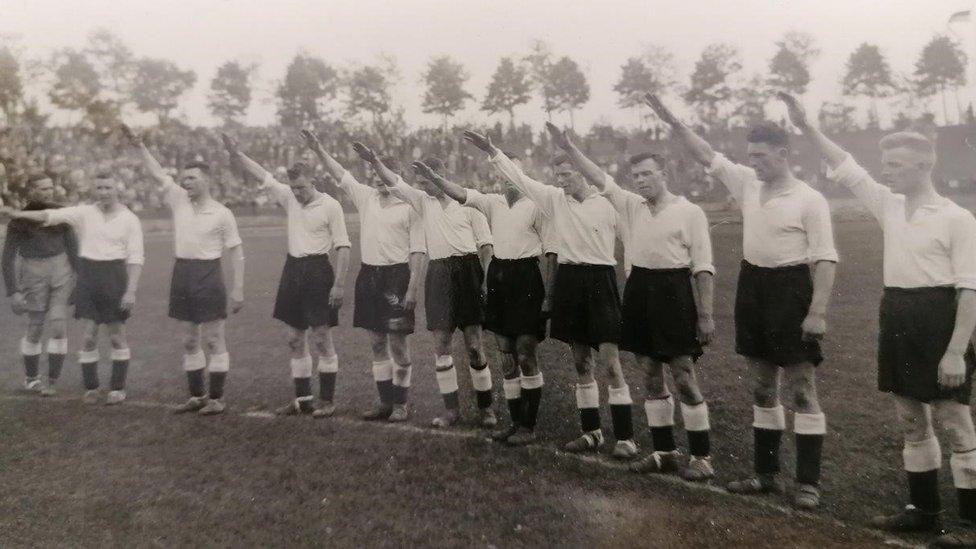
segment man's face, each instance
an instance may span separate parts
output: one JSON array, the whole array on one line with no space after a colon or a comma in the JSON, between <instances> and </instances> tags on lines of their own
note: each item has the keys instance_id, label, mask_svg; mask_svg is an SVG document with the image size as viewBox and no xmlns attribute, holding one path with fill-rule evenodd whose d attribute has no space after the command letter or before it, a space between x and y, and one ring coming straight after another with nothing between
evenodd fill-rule
<instances>
[{"instance_id":1,"label":"man's face","mask_svg":"<svg viewBox=\"0 0 976 549\"><path fill-rule=\"evenodd\" d=\"M306 205L314 199L315 195L315 188L311 179L303 175L293 181L290 181L289 185L293 194L298 202L303 205Z\"/></svg>"},{"instance_id":2,"label":"man's face","mask_svg":"<svg viewBox=\"0 0 976 549\"><path fill-rule=\"evenodd\" d=\"M39 202L52 202L55 194L55 187L53 181L50 179L45 178L31 184L30 193L30 199Z\"/></svg>"},{"instance_id":3,"label":"man's face","mask_svg":"<svg viewBox=\"0 0 976 549\"><path fill-rule=\"evenodd\" d=\"M909 194L923 184L931 174L931 158L924 154L905 148L894 148L882 150L882 167L881 176L882 182L890 188L892 192L900 194Z\"/></svg>"},{"instance_id":4,"label":"man's face","mask_svg":"<svg viewBox=\"0 0 976 549\"><path fill-rule=\"evenodd\" d=\"M418 187L429 195L435 198L440 198L444 196L444 192L436 185L434 183L423 177L417 177L417 183Z\"/></svg>"},{"instance_id":5,"label":"man's face","mask_svg":"<svg viewBox=\"0 0 976 549\"><path fill-rule=\"evenodd\" d=\"M748 143L747 152L749 160L749 164L755 172L757 177L760 181L767 182L773 181L782 176L789 168L787 163L788 157L788 149L772 145L768 143Z\"/></svg>"},{"instance_id":6,"label":"man's face","mask_svg":"<svg viewBox=\"0 0 976 549\"><path fill-rule=\"evenodd\" d=\"M571 164L567 162L563 162L553 167L553 178L554 186L563 190L565 194L570 195L579 192L585 183L580 173L575 170Z\"/></svg>"},{"instance_id":7,"label":"man's face","mask_svg":"<svg viewBox=\"0 0 976 549\"><path fill-rule=\"evenodd\" d=\"M112 178L96 178L94 184L94 196L99 205L105 206L109 206L117 202L119 194L119 186L117 181Z\"/></svg>"},{"instance_id":8,"label":"man's face","mask_svg":"<svg viewBox=\"0 0 976 549\"><path fill-rule=\"evenodd\" d=\"M667 176L667 172L659 166L654 159L649 158L631 166L631 172L634 188L637 194L648 200L657 200L661 195L666 187Z\"/></svg>"},{"instance_id":9,"label":"man's face","mask_svg":"<svg viewBox=\"0 0 976 549\"><path fill-rule=\"evenodd\" d=\"M200 168L192 168L184 171L180 180L180 185L187 193L190 199L196 199L203 195L208 187L209 183L209 178Z\"/></svg>"}]
</instances>

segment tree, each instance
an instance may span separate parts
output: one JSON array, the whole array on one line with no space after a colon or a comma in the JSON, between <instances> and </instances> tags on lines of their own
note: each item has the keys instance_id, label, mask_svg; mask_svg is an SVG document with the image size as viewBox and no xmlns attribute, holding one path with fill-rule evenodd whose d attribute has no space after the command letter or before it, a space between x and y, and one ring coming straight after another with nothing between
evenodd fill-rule
<instances>
[{"instance_id":1,"label":"tree","mask_svg":"<svg viewBox=\"0 0 976 549\"><path fill-rule=\"evenodd\" d=\"M500 61L489 85L486 96L483 102L481 109L492 114L505 112L509 114L510 127L514 128L515 124L514 111L515 107L527 103L531 98L531 85L527 68L515 64L511 57L504 57Z\"/></svg>"},{"instance_id":2,"label":"tree","mask_svg":"<svg viewBox=\"0 0 976 549\"><path fill-rule=\"evenodd\" d=\"M957 88L966 84L966 56L956 43L947 36L941 36L937 35L924 47L915 65L916 87L917 93L922 97L929 97L938 93L941 98L944 122L948 123L948 117L945 92L947 87Z\"/></svg>"},{"instance_id":3,"label":"tree","mask_svg":"<svg viewBox=\"0 0 976 549\"><path fill-rule=\"evenodd\" d=\"M704 124L711 127L717 126L719 122L719 116L724 107L733 99L734 92L730 84L730 77L739 72L742 68L738 51L733 45L717 43L706 47L696 65L691 77L690 87L684 95L685 100L693 105L699 117Z\"/></svg>"},{"instance_id":4,"label":"tree","mask_svg":"<svg viewBox=\"0 0 976 549\"><path fill-rule=\"evenodd\" d=\"M219 67L210 85L211 91L208 97L208 108L215 117L221 120L224 126L229 125L243 117L246 113L252 99L251 78L255 66L245 66L235 61L228 61Z\"/></svg>"},{"instance_id":5,"label":"tree","mask_svg":"<svg viewBox=\"0 0 976 549\"><path fill-rule=\"evenodd\" d=\"M423 112L438 114L443 117L443 125L446 130L448 119L464 107L466 100L474 98L462 87L469 77L462 65L448 56L441 56L432 59L422 77L427 87L423 98L422 107Z\"/></svg>"},{"instance_id":6,"label":"tree","mask_svg":"<svg viewBox=\"0 0 976 549\"><path fill-rule=\"evenodd\" d=\"M131 100L140 111L155 113L161 123L167 120L171 111L177 106L179 98L195 84L197 75L191 70L183 71L170 61L161 59L149 58L144 58L136 61L130 92Z\"/></svg>"},{"instance_id":7,"label":"tree","mask_svg":"<svg viewBox=\"0 0 976 549\"><path fill-rule=\"evenodd\" d=\"M6 47L1 47L0 52L0 108L9 124L16 115L18 106L23 103L23 86L20 74L20 65L13 53Z\"/></svg>"},{"instance_id":8,"label":"tree","mask_svg":"<svg viewBox=\"0 0 976 549\"><path fill-rule=\"evenodd\" d=\"M367 112L371 114L374 127L381 122L382 116L391 109L391 97L390 90L392 83L387 77L383 69L377 66L363 66L352 71L345 79L344 83L346 91L346 112L353 117L361 112Z\"/></svg>"},{"instance_id":9,"label":"tree","mask_svg":"<svg viewBox=\"0 0 976 549\"><path fill-rule=\"evenodd\" d=\"M327 108L327 102L335 98L338 84L338 73L322 60L300 51L287 67L284 80L278 87L277 94L279 99L278 116L283 125L291 127L303 127L319 121Z\"/></svg>"},{"instance_id":10,"label":"tree","mask_svg":"<svg viewBox=\"0 0 976 549\"><path fill-rule=\"evenodd\" d=\"M130 48L118 37L106 29L97 29L89 35L87 43L83 52L98 74L104 91L110 92L111 100L121 103L125 101L134 76L135 64L134 56Z\"/></svg>"},{"instance_id":11,"label":"tree","mask_svg":"<svg viewBox=\"0 0 976 549\"><path fill-rule=\"evenodd\" d=\"M818 56L820 52L814 45L814 39L810 34L794 31L790 31L785 34L783 38L776 42L777 50L769 64L770 76L766 82L771 86L796 95L804 95L811 79L809 69L809 63Z\"/></svg>"},{"instance_id":12,"label":"tree","mask_svg":"<svg viewBox=\"0 0 976 549\"><path fill-rule=\"evenodd\" d=\"M49 91L49 98L55 106L68 110L82 110L99 96L102 88L98 75L94 67L81 52L70 49L65 49L55 55L54 83Z\"/></svg>"},{"instance_id":13,"label":"tree","mask_svg":"<svg viewBox=\"0 0 976 549\"><path fill-rule=\"evenodd\" d=\"M818 118L820 128L827 133L835 134L851 132L857 130L857 126L854 115L856 108L841 102L824 102L821 106Z\"/></svg>"},{"instance_id":14,"label":"tree","mask_svg":"<svg viewBox=\"0 0 976 549\"><path fill-rule=\"evenodd\" d=\"M735 89L734 94L736 105L730 117L733 126L750 127L765 120L765 110L766 96L763 92L764 78L759 74L754 74L744 85Z\"/></svg>"},{"instance_id":15,"label":"tree","mask_svg":"<svg viewBox=\"0 0 976 549\"><path fill-rule=\"evenodd\" d=\"M659 46L650 46L643 55L629 58L621 68L621 76L613 89L619 96L617 104L623 108L633 108L637 112L639 124L642 128L644 118L641 113L644 105L642 98L644 93L653 93L660 96L675 85L673 56L666 48Z\"/></svg>"},{"instance_id":16,"label":"tree","mask_svg":"<svg viewBox=\"0 0 976 549\"><path fill-rule=\"evenodd\" d=\"M563 56L549 68L543 88L544 103L547 111L570 112L570 125L574 128L574 111L590 100L590 89L585 77L576 62L568 57Z\"/></svg>"},{"instance_id":17,"label":"tree","mask_svg":"<svg viewBox=\"0 0 976 549\"><path fill-rule=\"evenodd\" d=\"M878 118L877 105L877 99L890 96L894 93L895 87L891 71L878 46L866 43L862 43L850 56L846 65L846 73L841 82L843 95L857 97L863 96L869 98L870 104L869 118L877 123Z\"/></svg>"}]
</instances>

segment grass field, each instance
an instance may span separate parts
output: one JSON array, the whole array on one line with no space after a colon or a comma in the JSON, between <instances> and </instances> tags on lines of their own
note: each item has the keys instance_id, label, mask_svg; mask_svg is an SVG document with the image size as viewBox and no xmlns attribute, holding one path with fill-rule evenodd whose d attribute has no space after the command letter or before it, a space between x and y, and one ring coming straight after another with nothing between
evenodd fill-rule
<instances>
[{"instance_id":1,"label":"grass field","mask_svg":"<svg viewBox=\"0 0 976 549\"><path fill-rule=\"evenodd\" d=\"M830 430L824 452L824 506L814 515L787 514L743 500L564 456L554 450L579 431L572 389L574 378L567 346L550 340L540 346L540 357L547 380L540 420L541 444L520 450L494 446L466 425L448 435L360 424L353 418L374 399L367 334L351 328L352 285L359 257L354 246L347 298L336 340L341 363L337 393L340 419L242 417L241 413L267 411L292 397L283 327L269 317L284 255L284 232L279 228L245 230L248 305L227 325L233 363L226 393L232 413L218 418L172 417L163 409L138 403L176 403L186 397L175 322L165 318L172 245L168 235L147 236L147 262L130 334L134 360L128 384L131 403L120 408L84 407L80 402L80 374L73 356L64 369L62 397L54 401L10 396L0 399L0 542L3 546L348 545L431 545L712 546L734 544L770 546L878 545L880 540L859 528L871 515L896 508L904 498L900 440L888 398L876 391L874 354L881 281L881 236L876 224L852 221L835 227L842 260L830 311L819 390ZM745 363L732 352L732 302L741 249L740 226L724 225L715 228L717 338L701 361L703 385L712 413L714 459L720 484L751 471L751 400ZM424 428L441 406L433 373L431 337L423 330L414 337L413 424ZM24 322L3 306L0 384L13 396L22 378L17 342ZM626 355L625 367L636 403L643 400L640 374ZM651 447L640 405L634 407L640 445ZM467 376L460 376L468 419L474 415ZM784 458L788 477L792 474L792 440L787 435ZM954 507L947 465L943 474L950 517ZM70 341L72 352L79 344L75 326ZM786 496L764 500L787 506ZM465 363L458 341L456 360ZM496 368L497 402L502 402Z\"/></svg>"}]
</instances>

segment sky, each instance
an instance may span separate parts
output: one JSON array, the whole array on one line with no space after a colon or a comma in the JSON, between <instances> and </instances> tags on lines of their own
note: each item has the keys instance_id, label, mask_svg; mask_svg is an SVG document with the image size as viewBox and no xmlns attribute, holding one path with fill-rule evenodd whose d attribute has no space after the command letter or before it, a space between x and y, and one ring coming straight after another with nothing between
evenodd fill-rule
<instances>
[{"instance_id":1,"label":"sky","mask_svg":"<svg viewBox=\"0 0 976 549\"><path fill-rule=\"evenodd\" d=\"M591 86L591 101L576 114L576 127L584 129L597 122L636 126L636 113L619 108L613 87L627 58L641 53L650 44L662 45L674 53L679 81L686 83L700 53L707 44L724 41L739 47L744 65L743 76L765 71L778 39L790 29L813 34L822 53L811 67L813 81L804 101L814 113L822 101L839 99L841 78L847 57L863 41L879 45L894 71L911 72L922 46L935 34L946 32L949 14L974 7L974 0L602 0L168 0L0 0L0 35L17 36L28 57L46 57L60 47L81 47L92 30L106 27L124 40L137 55L166 58L197 73L197 86L183 98L178 114L194 125L215 125L206 108L207 89L218 65L228 60L258 63L255 101L246 119L249 124L272 124L276 113L272 93L293 55L302 50L321 57L334 66L375 62L378 55L393 55L402 75L394 96L411 126L437 126L440 118L421 113L421 74L431 56L449 54L465 65L470 77L465 88L476 98L457 117L457 122L507 121L507 115L492 117L477 109L500 57L524 55L535 38L548 42L556 56L568 55L579 63ZM516 110L517 119L539 125L546 118L537 100ZM976 27L955 28L968 52L976 52ZM568 115L555 115L558 123L568 123ZM32 93L43 96L43 89L34 85ZM976 96L976 85L962 97Z\"/></svg>"}]
</instances>

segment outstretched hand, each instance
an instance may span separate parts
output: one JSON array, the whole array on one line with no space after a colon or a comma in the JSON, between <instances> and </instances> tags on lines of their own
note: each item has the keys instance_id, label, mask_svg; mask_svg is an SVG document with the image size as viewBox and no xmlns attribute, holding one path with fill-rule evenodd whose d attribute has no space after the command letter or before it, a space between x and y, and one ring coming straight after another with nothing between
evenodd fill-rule
<instances>
[{"instance_id":1,"label":"outstretched hand","mask_svg":"<svg viewBox=\"0 0 976 549\"><path fill-rule=\"evenodd\" d=\"M305 144L308 148L314 152L318 152L322 151L322 146L320 141L317 135L313 131L306 129L302 129L300 134Z\"/></svg>"},{"instance_id":2,"label":"outstretched hand","mask_svg":"<svg viewBox=\"0 0 976 549\"><path fill-rule=\"evenodd\" d=\"M236 140L232 137L227 134L222 132L220 135L224 146L228 153L232 156L236 155L238 152L238 144Z\"/></svg>"},{"instance_id":3,"label":"outstretched hand","mask_svg":"<svg viewBox=\"0 0 976 549\"><path fill-rule=\"evenodd\" d=\"M680 124L680 122L676 116L664 105L656 94L650 93L646 93L644 96L644 101L654 112L661 120L670 126L675 126Z\"/></svg>"},{"instance_id":4,"label":"outstretched hand","mask_svg":"<svg viewBox=\"0 0 976 549\"><path fill-rule=\"evenodd\" d=\"M417 161L412 163L412 167L416 174L424 178L429 180L433 180L436 176L435 172L427 165L421 161Z\"/></svg>"},{"instance_id":5,"label":"outstretched hand","mask_svg":"<svg viewBox=\"0 0 976 549\"><path fill-rule=\"evenodd\" d=\"M123 136L129 143L131 145L137 147L141 145L142 141L133 131L127 124L123 123L119 124L119 129Z\"/></svg>"},{"instance_id":6,"label":"outstretched hand","mask_svg":"<svg viewBox=\"0 0 976 549\"><path fill-rule=\"evenodd\" d=\"M796 98L790 94L781 91L776 93L777 98L781 100L786 105L791 123L801 131L809 127L809 122L807 118L805 110Z\"/></svg>"},{"instance_id":7,"label":"outstretched hand","mask_svg":"<svg viewBox=\"0 0 976 549\"><path fill-rule=\"evenodd\" d=\"M490 154L493 152L494 146L491 141L490 137L486 134L482 134L469 130L463 131L463 137L465 140L486 153Z\"/></svg>"},{"instance_id":8,"label":"outstretched hand","mask_svg":"<svg viewBox=\"0 0 976 549\"><path fill-rule=\"evenodd\" d=\"M361 159L367 162L373 163L377 161L377 157L375 153L367 146L361 142L353 142L353 149L358 155Z\"/></svg>"},{"instance_id":9,"label":"outstretched hand","mask_svg":"<svg viewBox=\"0 0 976 549\"><path fill-rule=\"evenodd\" d=\"M555 145L564 151L568 151L572 146L566 131L560 129L555 125L550 122L546 122L546 127Z\"/></svg>"}]
</instances>

